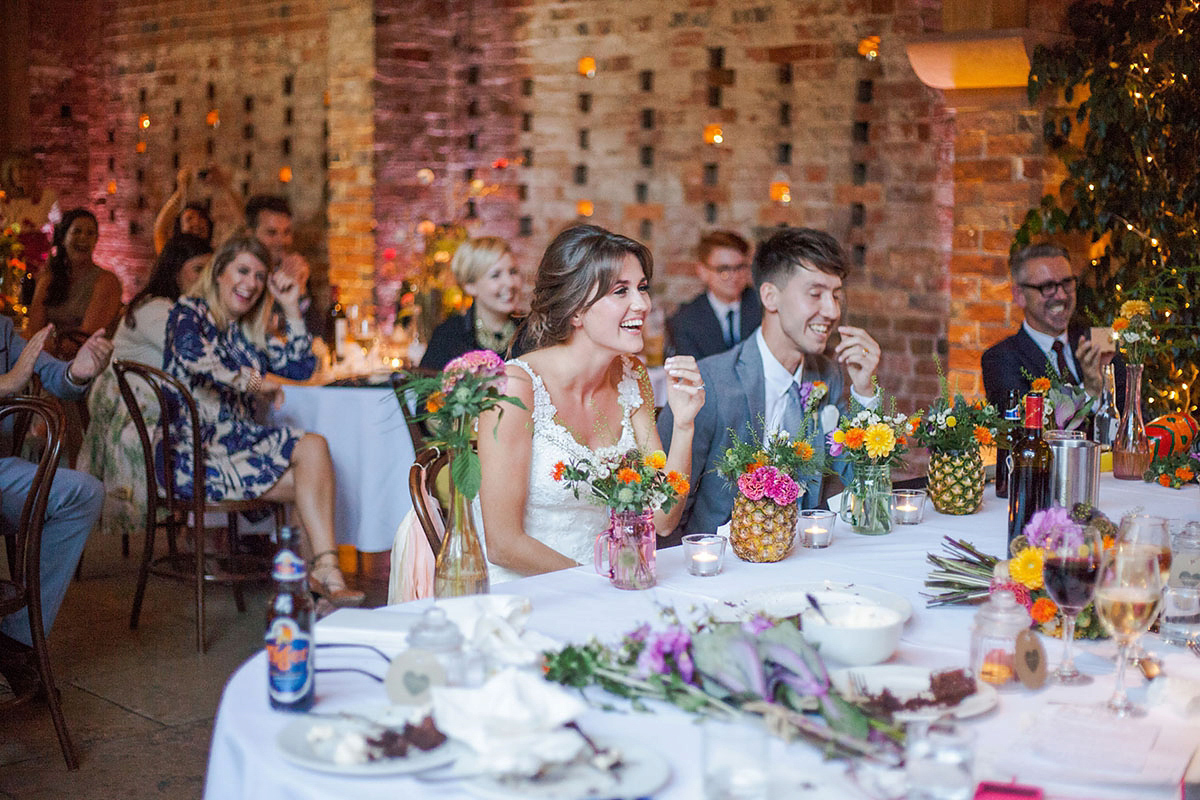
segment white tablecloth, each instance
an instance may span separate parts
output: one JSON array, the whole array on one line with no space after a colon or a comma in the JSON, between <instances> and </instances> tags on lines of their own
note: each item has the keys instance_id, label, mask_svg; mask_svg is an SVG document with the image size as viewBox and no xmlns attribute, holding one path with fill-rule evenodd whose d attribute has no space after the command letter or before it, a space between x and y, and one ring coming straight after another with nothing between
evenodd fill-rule
<instances>
[{"instance_id":1,"label":"white tablecloth","mask_svg":"<svg viewBox=\"0 0 1200 800\"><path fill-rule=\"evenodd\" d=\"M336 485L335 527L337 543L353 545L364 552L390 551L397 527L412 505L408 491L408 472L414 460L413 445L398 403L390 387L362 388L286 386L284 406L273 413L273 420L324 436L329 445L335 471Z\"/></svg>"},{"instance_id":2,"label":"white tablecloth","mask_svg":"<svg viewBox=\"0 0 1200 800\"><path fill-rule=\"evenodd\" d=\"M855 536L839 522L833 547L820 551L799 549L779 564L748 564L727 554L723 574L708 579L687 575L680 547L658 552L659 586L643 592L620 591L586 566L496 586L494 592L529 595L535 608L529 626L562 641L581 641L594 636L613 641L642 621L656 621L661 605L691 606L774 585L824 579L878 586L905 595L916 609L891 662L936 667L965 666L973 607L926 609L921 594L926 573L925 553L939 549L944 535L966 538L988 553L1003 552L1006 528L1006 502L995 498L989 485L983 511L966 517L943 516L930 509L922 526L899 526L892 535L879 537ZM215 725L205 795L208 800L294 800L352 796L359 800L406 798L471 798L466 788L452 784L425 784L403 777L373 779L330 777L283 762L273 742L281 728L296 717L271 711L266 700L264 659L261 653L236 672L227 685ZM1091 686L1002 693L998 708L968 723L977 731L977 777L993 779L1017 779L1005 760L1029 715L1054 703L1086 704L1102 702L1113 690L1112 644L1086 643L1079 667L1098 676ZM648 714L589 711L580 721L586 731L620 740L627 750L643 746L659 751L671 761L673 775L668 785L654 796L659 800L695 800L703 795L698 769L699 734L690 717L672 707ZM1114 518L1137 505L1175 518L1200 519L1200 506L1194 486L1183 493L1140 483L1119 482L1106 475L1101 481L1101 507ZM842 762L823 762L813 747L794 742L776 763L787 763L815 785L810 791L797 789L788 797L839 800L867 797L847 780ZM322 674L318 682L318 709L324 711L384 701L382 689L370 680L349 674ZM1088 785L1048 791L1047 798L1178 798L1178 790L1152 792L1142 788ZM1167 674L1200 678L1200 662L1183 649L1168 647L1147 636L1148 646L1164 655ZM1170 736L1200 736L1200 727L1158 706L1148 719L1164 726ZM324 666L340 658L365 664L363 657L320 652ZM413 614L429 600L375 612ZM1058 661L1058 643L1046 641L1052 664ZM1127 677L1131 686L1142 682L1135 669Z\"/></svg>"}]
</instances>

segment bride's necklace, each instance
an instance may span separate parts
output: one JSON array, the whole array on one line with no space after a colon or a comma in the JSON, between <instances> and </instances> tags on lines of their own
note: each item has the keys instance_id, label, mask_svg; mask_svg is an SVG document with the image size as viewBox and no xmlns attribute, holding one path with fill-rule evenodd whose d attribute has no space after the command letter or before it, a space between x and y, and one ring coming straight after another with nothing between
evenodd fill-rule
<instances>
[{"instance_id":1,"label":"bride's necklace","mask_svg":"<svg viewBox=\"0 0 1200 800\"><path fill-rule=\"evenodd\" d=\"M476 315L474 319L474 329L476 342L495 352L502 354L508 350L516 331L516 323L510 319L506 321L500 331L495 331L486 325L480 316Z\"/></svg>"},{"instance_id":2,"label":"bride's necklace","mask_svg":"<svg viewBox=\"0 0 1200 800\"><path fill-rule=\"evenodd\" d=\"M612 427L608 414L598 409L595 397L590 397L584 402L593 418L592 429L597 438L605 441L614 440L611 444L601 445L598 447L611 447L618 443L619 439ZM588 444L588 438L580 436L578 431L572 426L566 423L555 405L555 419L560 426L566 430L577 443L591 449L597 449Z\"/></svg>"}]
</instances>

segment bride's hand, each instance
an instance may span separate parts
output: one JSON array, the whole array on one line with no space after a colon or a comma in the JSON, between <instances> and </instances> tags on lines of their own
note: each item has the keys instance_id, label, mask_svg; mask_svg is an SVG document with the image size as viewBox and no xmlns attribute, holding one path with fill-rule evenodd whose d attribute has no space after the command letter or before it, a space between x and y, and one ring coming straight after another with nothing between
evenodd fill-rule
<instances>
[{"instance_id":1,"label":"bride's hand","mask_svg":"<svg viewBox=\"0 0 1200 800\"><path fill-rule=\"evenodd\" d=\"M690 356L674 356L667 359L664 366L668 378L667 387L667 401L673 415L675 424L691 424L705 403L705 387L695 359Z\"/></svg>"}]
</instances>

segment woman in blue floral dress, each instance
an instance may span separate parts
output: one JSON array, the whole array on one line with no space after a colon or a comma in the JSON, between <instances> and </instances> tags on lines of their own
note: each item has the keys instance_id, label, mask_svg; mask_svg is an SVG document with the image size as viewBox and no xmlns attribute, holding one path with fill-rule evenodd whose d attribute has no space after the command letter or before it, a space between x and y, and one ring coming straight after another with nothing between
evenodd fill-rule
<instances>
[{"instance_id":1,"label":"woman in blue floral dress","mask_svg":"<svg viewBox=\"0 0 1200 800\"><path fill-rule=\"evenodd\" d=\"M269 254L260 242L250 237L236 237L226 242L205 268L194 287L174 305L168 320L164 365L166 371L189 386L198 406L207 467L204 483L209 501L258 498L294 503L314 555L310 578L314 589L337 605L358 605L364 593L348 589L338 567L333 535L334 473L325 438L289 427L258 424L255 415L260 403L279 403L284 380L304 380L312 374L316 363L299 306L300 286L282 271L268 276ZM177 452L175 479L179 492L188 497L193 490L190 425L178 419L171 432ZM283 309L284 330L280 336L267 331L275 302Z\"/></svg>"}]
</instances>

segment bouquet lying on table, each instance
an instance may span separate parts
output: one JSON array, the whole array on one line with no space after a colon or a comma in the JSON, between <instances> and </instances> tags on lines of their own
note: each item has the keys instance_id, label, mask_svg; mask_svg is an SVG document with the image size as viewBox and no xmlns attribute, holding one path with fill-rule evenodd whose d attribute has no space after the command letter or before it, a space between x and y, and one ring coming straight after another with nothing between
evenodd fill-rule
<instances>
[{"instance_id":1,"label":"bouquet lying on table","mask_svg":"<svg viewBox=\"0 0 1200 800\"><path fill-rule=\"evenodd\" d=\"M1061 636L1062 616L1057 606L1045 590L1043 572L1047 548L1062 536L1080 535L1083 530L1090 528L1099 532L1106 550L1114 545L1117 527L1100 511L1085 503L1079 503L1070 511L1056 507L1037 512L1011 545L1011 558L1007 560L983 553L965 541L946 536L942 546L948 555L927 554L927 560L935 567L924 585L941 593L927 596L927 607L982 602L992 591L1010 590L1030 613L1031 620L1044 633L1051 636ZM1075 638L1103 639L1106 635L1090 602L1077 617Z\"/></svg>"},{"instance_id":2,"label":"bouquet lying on table","mask_svg":"<svg viewBox=\"0 0 1200 800\"><path fill-rule=\"evenodd\" d=\"M763 714L776 732L794 733L827 747L831 755L854 755L897 764L904 732L883 715L873 715L838 692L815 648L801 634L798 617L776 620L758 614L746 621L720 621L710 617L688 626L681 621L673 608L662 612L668 627L655 631L646 623L624 636L618 647L609 647L595 640L545 654L546 679L578 688L594 685L631 700L640 711L646 698L669 702L689 712L728 715L742 711Z\"/></svg>"}]
</instances>

